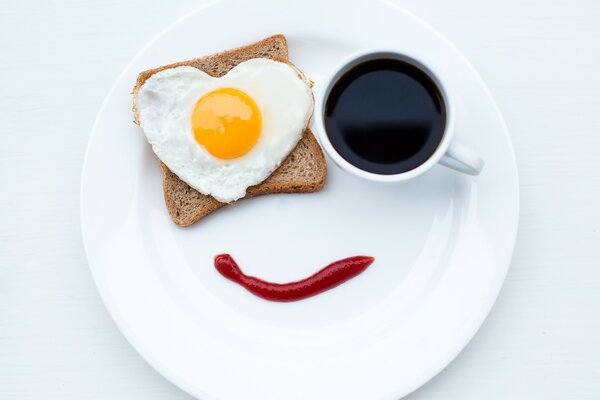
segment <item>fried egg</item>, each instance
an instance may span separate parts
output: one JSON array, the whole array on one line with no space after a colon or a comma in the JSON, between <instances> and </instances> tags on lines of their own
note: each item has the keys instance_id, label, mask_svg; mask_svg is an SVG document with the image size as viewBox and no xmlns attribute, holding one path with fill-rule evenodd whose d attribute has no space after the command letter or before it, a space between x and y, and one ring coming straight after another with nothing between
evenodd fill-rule
<instances>
[{"instance_id":1,"label":"fried egg","mask_svg":"<svg viewBox=\"0 0 600 400\"><path fill-rule=\"evenodd\" d=\"M154 74L144 82L138 91L135 99L140 125L155 154L170 170L191 187L222 202L231 202L244 197L248 187L261 183L277 168L298 143L312 115L314 104L310 82L296 69L288 64L267 59L257 58L240 63L223 76L217 79L194 67L183 66L167 69Z\"/></svg>"}]
</instances>

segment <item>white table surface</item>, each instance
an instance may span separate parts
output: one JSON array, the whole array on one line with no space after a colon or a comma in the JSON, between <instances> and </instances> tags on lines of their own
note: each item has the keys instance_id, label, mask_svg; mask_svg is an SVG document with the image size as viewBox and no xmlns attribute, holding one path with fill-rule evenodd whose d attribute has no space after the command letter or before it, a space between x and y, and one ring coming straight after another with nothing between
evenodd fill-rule
<instances>
[{"instance_id":1,"label":"white table surface","mask_svg":"<svg viewBox=\"0 0 600 400\"><path fill-rule=\"evenodd\" d=\"M401 0L397 1L434 26L456 44L479 71L498 102L510 130L517 156L521 183L521 221L513 262L502 293L487 320L472 342L448 368L413 395L409 399L600 399L600 2L555 0ZM0 1L0 399L186 399L190 397L160 376L129 346L108 315L93 284L82 246L79 227L79 181L85 146L97 110L114 79L136 51L165 26L198 5L199 1L114 0Z\"/></svg>"}]
</instances>

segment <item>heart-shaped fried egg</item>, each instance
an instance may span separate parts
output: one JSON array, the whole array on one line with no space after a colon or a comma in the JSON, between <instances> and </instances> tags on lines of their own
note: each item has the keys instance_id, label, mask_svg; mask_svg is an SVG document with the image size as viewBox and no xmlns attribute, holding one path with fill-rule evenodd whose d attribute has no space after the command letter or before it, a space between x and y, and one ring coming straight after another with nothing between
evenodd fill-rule
<instances>
[{"instance_id":1,"label":"heart-shaped fried egg","mask_svg":"<svg viewBox=\"0 0 600 400\"><path fill-rule=\"evenodd\" d=\"M194 67L184 66L167 69L154 74L144 82L138 91L135 99L141 128L159 159L182 180L195 189L222 202L231 202L243 197L248 187L261 183L278 167L299 141L313 112L313 98L310 83L292 65L267 59L255 58L239 64L222 77L215 78Z\"/></svg>"}]
</instances>

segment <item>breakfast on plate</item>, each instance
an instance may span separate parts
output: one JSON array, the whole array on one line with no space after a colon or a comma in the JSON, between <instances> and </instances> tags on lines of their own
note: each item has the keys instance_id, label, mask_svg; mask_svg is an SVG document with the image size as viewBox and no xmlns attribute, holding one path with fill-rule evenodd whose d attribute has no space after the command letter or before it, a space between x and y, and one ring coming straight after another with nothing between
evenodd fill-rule
<instances>
[{"instance_id":1,"label":"breakfast on plate","mask_svg":"<svg viewBox=\"0 0 600 400\"><path fill-rule=\"evenodd\" d=\"M242 198L275 193L302 193L318 191L323 187L326 176L326 163L322 151L308 126L314 107L311 81L298 69L289 62L286 38L282 35L275 35L253 44L213 55L168 65L139 73L133 92L134 122L140 126L160 161L163 177L164 197L169 214L174 223L181 226L189 226L219 208Z\"/></svg>"},{"instance_id":2,"label":"breakfast on plate","mask_svg":"<svg viewBox=\"0 0 600 400\"><path fill-rule=\"evenodd\" d=\"M256 43L212 55L160 67L139 73L133 92L134 122L140 126L160 163L163 175L163 191L168 212L175 225L189 226L219 208L243 198L275 193L302 193L318 191L323 187L327 171L324 155L309 126L315 106L311 80L289 61L287 39L282 35L274 35ZM320 140L326 150L342 168L361 177L376 181L402 181L423 173L438 162L466 174L478 175L483 167L483 160L466 147L449 143L453 130L452 108L440 80L428 69L413 58L394 52L363 52L348 60L329 81L331 85L325 92L324 110L318 114ZM272 301L295 301L323 292L361 273L375 260L370 256L356 256L334 262L305 279L288 283L272 283L244 274L230 254L215 256L214 267L226 278L239 284L255 295Z\"/></svg>"},{"instance_id":3,"label":"breakfast on plate","mask_svg":"<svg viewBox=\"0 0 600 400\"><path fill-rule=\"evenodd\" d=\"M99 294L128 340L161 373L195 397L262 399L401 398L433 376L463 348L489 311L508 269L518 226L519 186L511 139L495 101L474 68L447 39L397 5L360 1L340 17L339 4L315 3L316 7L224 1L193 11L155 37L135 56L115 81L97 116L86 153L81 182L81 228L85 250Z\"/></svg>"}]
</instances>

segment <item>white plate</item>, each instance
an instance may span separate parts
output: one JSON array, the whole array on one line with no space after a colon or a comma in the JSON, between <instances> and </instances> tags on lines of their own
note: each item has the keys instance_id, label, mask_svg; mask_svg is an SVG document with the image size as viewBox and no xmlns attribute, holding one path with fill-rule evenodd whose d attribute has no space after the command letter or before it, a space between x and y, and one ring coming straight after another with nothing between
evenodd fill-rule
<instances>
[{"instance_id":1,"label":"white plate","mask_svg":"<svg viewBox=\"0 0 600 400\"><path fill-rule=\"evenodd\" d=\"M497 107L476 72L452 45L420 20L389 3L366 1L339 2L219 1L190 14L159 35L126 68L104 102L91 136L82 177L81 210L83 237L91 269L107 308L129 341L150 364L184 390L203 399L396 399L418 388L447 365L468 342L487 315L501 287L510 262L518 221L518 180L511 143ZM484 157L487 164L480 177L470 178L440 167L411 182L394 186L382 186L351 178L330 163L327 187L317 194L265 196L217 212L190 228L178 228L170 221L165 208L157 160L132 120L130 91L140 70L249 43L275 33L285 33L289 41L291 59L315 81L316 96L323 87L321 79L346 54L367 47L397 48L446 64L445 78L457 97L457 137ZM214 254L230 252L246 272L274 281L289 281L305 277L333 260L358 254L373 255L377 260L364 274L324 294L296 303L275 303L261 300L219 275L212 264Z\"/></svg>"}]
</instances>

